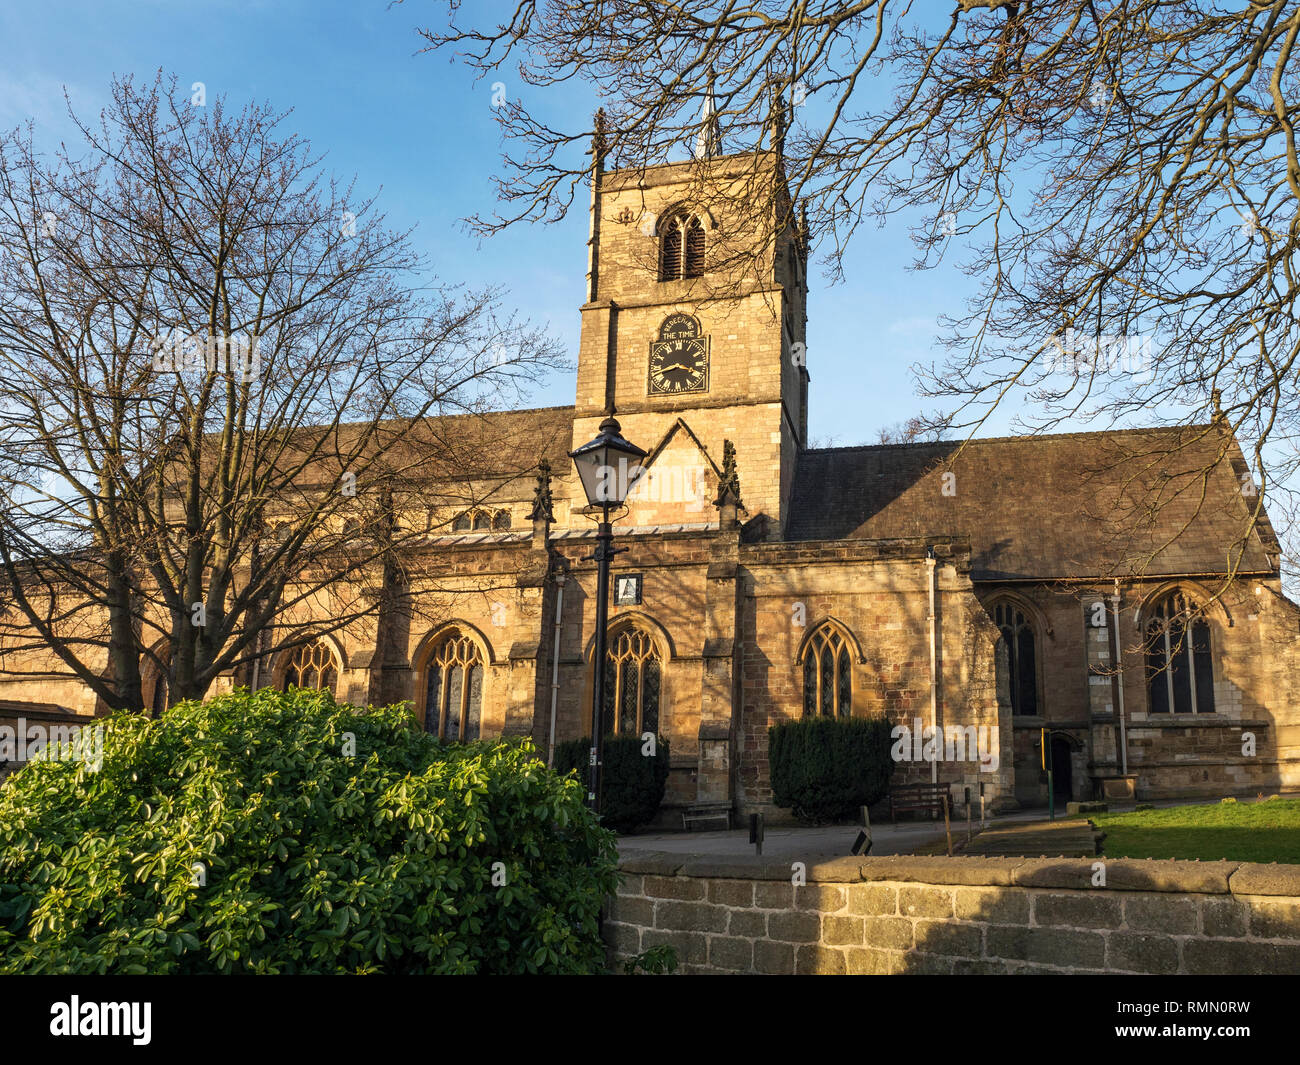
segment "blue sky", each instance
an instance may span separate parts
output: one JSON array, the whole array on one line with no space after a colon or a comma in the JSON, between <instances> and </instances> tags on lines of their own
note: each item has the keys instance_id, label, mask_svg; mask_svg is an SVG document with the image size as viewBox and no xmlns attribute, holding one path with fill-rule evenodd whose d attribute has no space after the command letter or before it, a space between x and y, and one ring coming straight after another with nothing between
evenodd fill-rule
<instances>
[{"instance_id":1,"label":"blue sky","mask_svg":"<svg viewBox=\"0 0 1300 1065\"><path fill-rule=\"evenodd\" d=\"M505 286L509 304L534 321L545 322L575 356L585 273L586 213L581 208L557 225L520 228L482 242L467 232L460 219L495 206L490 176L498 166L499 136L491 115L491 84L440 54L418 54L424 43L414 29L445 17L445 3L420 0L389 7L387 0L186 0L107 0L36 4L0 1L0 36L7 41L6 62L0 70L0 126L8 128L32 118L44 143L68 133L63 90L83 116L93 116L106 101L112 75L130 73L149 81L159 68L176 75L183 87L202 80L210 96L224 94L234 106L261 99L293 113L285 124L326 155L326 168L380 194L380 206L398 227L417 226L415 241L443 280ZM923 408L909 366L931 358L936 316L953 309L970 284L951 255L937 270L917 272L904 218L860 229L844 282L832 288L814 267L809 311L810 437L821 445L875 442L877 427L898 422ZM571 125L592 106L581 88L532 89L502 73L509 94L553 92L546 109ZM538 406L573 402L572 379L566 375L548 381L530 397ZM1010 408L991 419L981 435L1008 431Z\"/></svg>"}]
</instances>

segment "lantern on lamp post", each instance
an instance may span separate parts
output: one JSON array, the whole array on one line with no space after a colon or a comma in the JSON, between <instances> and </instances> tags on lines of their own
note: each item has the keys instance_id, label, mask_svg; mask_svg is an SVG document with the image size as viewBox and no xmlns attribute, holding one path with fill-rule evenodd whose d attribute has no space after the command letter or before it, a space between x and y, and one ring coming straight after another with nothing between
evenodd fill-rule
<instances>
[{"instance_id":1,"label":"lantern on lamp post","mask_svg":"<svg viewBox=\"0 0 1300 1065\"><path fill-rule=\"evenodd\" d=\"M600 810L604 723L606 637L610 564L617 551L613 546L609 513L611 508L623 505L630 491L645 471L638 463L648 453L622 437L620 424L610 415L601 423L597 437L570 453L591 508L600 508L595 551L589 558L597 562L596 616L593 655L594 672L592 722L592 745L589 757L589 782L588 805L597 815Z\"/></svg>"}]
</instances>

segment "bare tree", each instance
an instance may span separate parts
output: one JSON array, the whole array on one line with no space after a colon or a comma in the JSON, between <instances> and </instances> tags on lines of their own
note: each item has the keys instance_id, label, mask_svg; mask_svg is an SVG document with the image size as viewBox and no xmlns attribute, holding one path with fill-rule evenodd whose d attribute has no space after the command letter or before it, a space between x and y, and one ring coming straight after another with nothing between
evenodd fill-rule
<instances>
[{"instance_id":1,"label":"bare tree","mask_svg":"<svg viewBox=\"0 0 1300 1065\"><path fill-rule=\"evenodd\" d=\"M514 396L543 368L558 364L557 347L542 333L499 312L499 293L431 284L405 233L391 231L373 201L327 178L306 142L282 131L283 117L258 104L237 113L181 95L160 76L148 89L120 79L98 124L79 123L82 154L40 155L31 128L0 139L0 539L6 611L0 623L4 671L21 673L32 652L48 649L112 708L142 706L142 662L167 675L170 700L203 696L217 676L378 611L380 587L413 564L406 548L427 534L426 524L408 520L410 507L459 503L446 495L488 460L470 439L431 416L479 412ZM313 618L308 628L280 623L296 614Z\"/></svg>"},{"instance_id":2,"label":"bare tree","mask_svg":"<svg viewBox=\"0 0 1300 1065\"><path fill-rule=\"evenodd\" d=\"M453 2L446 26L421 30L433 49L453 49L478 72L506 78L512 65L527 87L545 87L576 79L590 84L606 115L606 152L615 165L641 166L681 153L717 124L728 148L779 157L791 194L784 207L755 194L741 228L778 231L804 212L833 278L862 223L901 212L917 219L918 267L929 268L960 249L977 289L969 305L944 319L947 358L920 371L925 391L945 408L936 418L961 434L974 433L1008 397L1030 400L1021 427L1040 432L1072 417L1214 422L1216 461L1233 458L1230 428L1244 440L1257 485L1242 519L1243 540L1262 521L1265 492L1290 480L1298 460L1296 378L1300 339L1295 317L1300 159L1295 140L1300 2L1273 0L1211 5L1176 0L958 0L945 12L904 0L759 0L755 3L520 1L502 25L483 25ZM501 213L471 219L481 231L564 215L586 173L585 128L564 128L542 110L552 97L536 91L497 110L506 138ZM704 152L696 185L706 195L710 161ZM744 215L749 190L739 189L729 208ZM1205 466L1186 477L1192 499ZM1178 454L1155 458L1179 467Z\"/></svg>"}]
</instances>

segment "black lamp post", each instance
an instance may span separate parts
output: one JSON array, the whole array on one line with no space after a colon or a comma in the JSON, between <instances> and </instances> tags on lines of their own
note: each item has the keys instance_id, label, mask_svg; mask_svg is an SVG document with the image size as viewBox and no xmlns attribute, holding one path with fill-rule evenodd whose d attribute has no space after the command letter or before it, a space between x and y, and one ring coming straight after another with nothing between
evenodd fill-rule
<instances>
[{"instance_id":1,"label":"black lamp post","mask_svg":"<svg viewBox=\"0 0 1300 1065\"><path fill-rule=\"evenodd\" d=\"M638 461L648 453L622 437L620 424L610 415L600 424L598 436L570 453L590 506L601 508L595 552L590 557L598 563L595 640L593 658L594 670L592 728L593 732L589 766L590 782L587 804L599 815L603 761L606 637L610 564L617 551L613 546L609 510L624 504L629 491L644 472Z\"/></svg>"}]
</instances>

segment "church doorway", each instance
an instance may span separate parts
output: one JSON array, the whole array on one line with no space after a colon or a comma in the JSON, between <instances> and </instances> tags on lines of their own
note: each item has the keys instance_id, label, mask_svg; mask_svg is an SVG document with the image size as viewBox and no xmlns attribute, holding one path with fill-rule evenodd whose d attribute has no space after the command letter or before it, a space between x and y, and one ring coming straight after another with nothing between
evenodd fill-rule
<instances>
[{"instance_id":1,"label":"church doorway","mask_svg":"<svg viewBox=\"0 0 1300 1065\"><path fill-rule=\"evenodd\" d=\"M1068 801L1072 798L1071 757L1071 745L1068 739L1062 736L1053 736L1051 740L1051 752L1053 775L1053 787L1054 797L1057 803Z\"/></svg>"}]
</instances>

